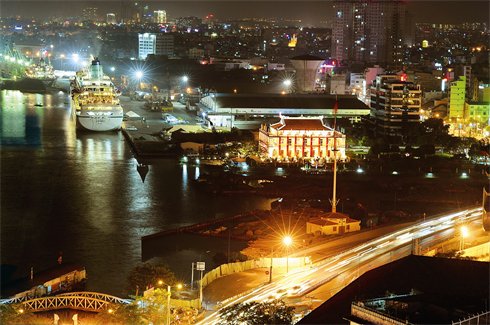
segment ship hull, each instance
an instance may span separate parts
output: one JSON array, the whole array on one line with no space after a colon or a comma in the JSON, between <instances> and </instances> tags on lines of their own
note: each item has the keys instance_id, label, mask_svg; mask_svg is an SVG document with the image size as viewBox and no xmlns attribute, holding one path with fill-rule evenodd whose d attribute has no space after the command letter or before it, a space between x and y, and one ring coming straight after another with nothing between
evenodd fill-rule
<instances>
[{"instance_id":1,"label":"ship hull","mask_svg":"<svg viewBox=\"0 0 490 325\"><path fill-rule=\"evenodd\" d=\"M95 131L111 131L120 130L122 123L122 116L76 116L76 127L78 130Z\"/></svg>"}]
</instances>

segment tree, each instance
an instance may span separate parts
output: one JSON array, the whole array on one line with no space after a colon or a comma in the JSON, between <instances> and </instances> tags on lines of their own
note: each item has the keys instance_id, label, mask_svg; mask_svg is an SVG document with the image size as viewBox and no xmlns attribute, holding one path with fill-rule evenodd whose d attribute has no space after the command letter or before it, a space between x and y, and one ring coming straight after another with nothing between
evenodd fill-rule
<instances>
[{"instance_id":1,"label":"tree","mask_svg":"<svg viewBox=\"0 0 490 325\"><path fill-rule=\"evenodd\" d=\"M287 306L283 300L275 300L264 302L258 302L254 301L249 303L239 303L224 308L219 311L220 319L221 324L229 324L233 325L244 324L292 324L294 313L294 307Z\"/></svg>"},{"instance_id":2,"label":"tree","mask_svg":"<svg viewBox=\"0 0 490 325\"><path fill-rule=\"evenodd\" d=\"M228 262L228 254L223 251L219 252L218 252L212 257L213 261L216 265L220 265L225 264Z\"/></svg>"},{"instance_id":3,"label":"tree","mask_svg":"<svg viewBox=\"0 0 490 325\"><path fill-rule=\"evenodd\" d=\"M1 305L0 303L0 324L49 324L51 320L43 317L38 318L35 314L28 310L24 310L22 304L17 304Z\"/></svg>"},{"instance_id":4,"label":"tree","mask_svg":"<svg viewBox=\"0 0 490 325\"><path fill-rule=\"evenodd\" d=\"M141 316L145 323L152 324L164 324L167 322L168 302L168 297L169 293L164 289L157 288L152 292L144 297L138 299L138 303L142 304L141 312Z\"/></svg>"},{"instance_id":5,"label":"tree","mask_svg":"<svg viewBox=\"0 0 490 325\"><path fill-rule=\"evenodd\" d=\"M109 324L114 325L137 324L141 324L142 316L138 307L135 303L133 303L128 305L114 304L109 305L108 308L98 313L90 323L90 324L97 325Z\"/></svg>"},{"instance_id":6,"label":"tree","mask_svg":"<svg viewBox=\"0 0 490 325\"><path fill-rule=\"evenodd\" d=\"M166 285L175 285L176 279L174 273L170 271L166 264L160 263L153 265L148 262L144 263L144 264L136 266L128 275L126 281L127 285L126 290L128 294L136 291L137 285L139 289L139 294L142 294L148 285L158 286L159 281L163 281Z\"/></svg>"}]
</instances>

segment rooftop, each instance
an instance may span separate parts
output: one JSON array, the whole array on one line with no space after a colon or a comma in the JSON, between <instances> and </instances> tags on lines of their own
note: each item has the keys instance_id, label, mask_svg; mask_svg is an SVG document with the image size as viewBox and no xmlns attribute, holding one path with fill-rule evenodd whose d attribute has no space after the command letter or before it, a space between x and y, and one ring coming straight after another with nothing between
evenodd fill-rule
<instances>
[{"instance_id":1,"label":"rooftop","mask_svg":"<svg viewBox=\"0 0 490 325\"><path fill-rule=\"evenodd\" d=\"M244 108L273 108L296 109L333 109L337 97L333 95L313 94L288 94L284 95L278 94L231 94L219 93L215 95L214 99L219 107ZM364 109L369 110L368 106L354 96L348 95L337 95L338 110L347 109Z\"/></svg>"}]
</instances>

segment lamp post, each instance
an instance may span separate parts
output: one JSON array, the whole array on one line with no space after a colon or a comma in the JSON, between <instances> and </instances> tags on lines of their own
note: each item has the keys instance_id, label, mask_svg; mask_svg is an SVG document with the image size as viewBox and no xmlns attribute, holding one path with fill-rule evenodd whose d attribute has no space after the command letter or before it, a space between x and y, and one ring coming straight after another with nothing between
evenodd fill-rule
<instances>
[{"instance_id":1,"label":"lamp post","mask_svg":"<svg viewBox=\"0 0 490 325\"><path fill-rule=\"evenodd\" d=\"M166 283L168 291L167 308L167 324L170 325L170 310L171 292L171 286L167 284ZM182 285L180 284L177 285L173 287L177 287L179 289L183 288L182 287ZM166 284L161 280L158 282L160 286L161 285Z\"/></svg>"},{"instance_id":2,"label":"lamp post","mask_svg":"<svg viewBox=\"0 0 490 325\"><path fill-rule=\"evenodd\" d=\"M63 70L63 58L65 58L65 55L63 54L60 55L61 63L61 70Z\"/></svg>"},{"instance_id":3,"label":"lamp post","mask_svg":"<svg viewBox=\"0 0 490 325\"><path fill-rule=\"evenodd\" d=\"M284 238L284 243L286 244L287 254L287 274L288 272L288 264L289 250L289 246L291 242L291 238L289 236Z\"/></svg>"},{"instance_id":4,"label":"lamp post","mask_svg":"<svg viewBox=\"0 0 490 325\"><path fill-rule=\"evenodd\" d=\"M464 238L468 236L468 230L464 225L461 229L461 236L460 247L460 251L464 250Z\"/></svg>"}]
</instances>

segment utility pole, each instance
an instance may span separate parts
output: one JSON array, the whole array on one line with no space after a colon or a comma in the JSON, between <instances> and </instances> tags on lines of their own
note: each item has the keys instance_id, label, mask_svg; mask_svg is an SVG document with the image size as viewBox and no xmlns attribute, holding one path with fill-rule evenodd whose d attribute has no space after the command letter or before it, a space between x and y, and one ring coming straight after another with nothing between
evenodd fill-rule
<instances>
[{"instance_id":1,"label":"utility pole","mask_svg":"<svg viewBox=\"0 0 490 325\"><path fill-rule=\"evenodd\" d=\"M231 230L229 227L228 231L229 230L228 247L228 265L230 262L230 246L231 234Z\"/></svg>"},{"instance_id":2,"label":"utility pole","mask_svg":"<svg viewBox=\"0 0 490 325\"><path fill-rule=\"evenodd\" d=\"M193 282L194 268L194 263L192 263L191 269L192 267L191 278L191 291L193 290L193 286L194 280Z\"/></svg>"},{"instance_id":3,"label":"utility pole","mask_svg":"<svg viewBox=\"0 0 490 325\"><path fill-rule=\"evenodd\" d=\"M271 259L270 272L270 276L269 283L273 282L272 281L272 277L273 261L273 246L271 246Z\"/></svg>"}]
</instances>

